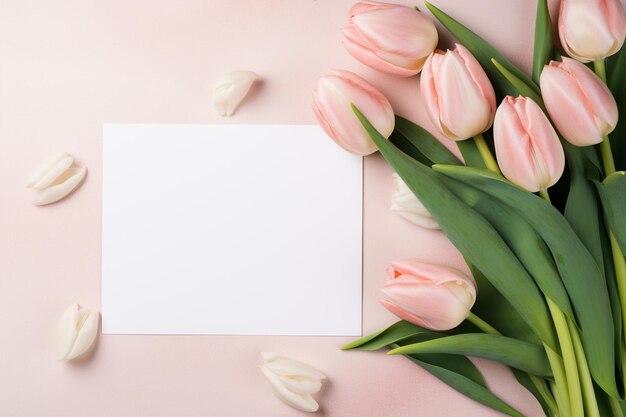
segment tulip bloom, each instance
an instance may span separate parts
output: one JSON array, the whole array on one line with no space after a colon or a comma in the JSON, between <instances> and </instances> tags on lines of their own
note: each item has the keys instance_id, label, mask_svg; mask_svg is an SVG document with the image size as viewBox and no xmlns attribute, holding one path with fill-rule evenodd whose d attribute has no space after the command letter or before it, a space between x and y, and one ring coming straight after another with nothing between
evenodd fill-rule
<instances>
[{"instance_id":1,"label":"tulip bloom","mask_svg":"<svg viewBox=\"0 0 626 417\"><path fill-rule=\"evenodd\" d=\"M620 0L561 0L558 26L561 43L568 55L582 62L600 60L612 55L619 51L623 44L626 36L626 14Z\"/></svg>"},{"instance_id":2,"label":"tulip bloom","mask_svg":"<svg viewBox=\"0 0 626 417\"><path fill-rule=\"evenodd\" d=\"M544 67L540 80L541 88L546 107L557 129L568 142L578 146L588 146L602 142L604 137L614 130L618 120L618 110L615 100L607 86L588 68L583 64L570 58L564 57L562 62L552 61Z\"/></svg>"},{"instance_id":3,"label":"tulip bloom","mask_svg":"<svg viewBox=\"0 0 626 417\"><path fill-rule=\"evenodd\" d=\"M382 93L362 78L351 72L337 70L319 79L318 86L313 95L312 105L314 113L321 127L335 142L349 152L361 155L368 155L378 150L351 108L351 102L360 110L381 135L387 138L391 135L395 124L395 118L393 110L389 102Z\"/></svg>"},{"instance_id":4,"label":"tulip bloom","mask_svg":"<svg viewBox=\"0 0 626 417\"><path fill-rule=\"evenodd\" d=\"M375 69L393 75L405 77L416 75L421 69L426 59L436 47L438 40L438 33L433 23L424 15L413 8L399 5L368 1L356 3L349 12L349 25L342 30L345 36L344 45L350 54L363 63Z\"/></svg>"},{"instance_id":5,"label":"tulip bloom","mask_svg":"<svg viewBox=\"0 0 626 417\"><path fill-rule=\"evenodd\" d=\"M98 311L86 309L75 303L68 307L59 320L55 332L55 347L57 359L61 361L68 361L87 353L97 337L98 330L99 316Z\"/></svg>"},{"instance_id":6,"label":"tulip bloom","mask_svg":"<svg viewBox=\"0 0 626 417\"><path fill-rule=\"evenodd\" d=\"M393 177L395 185L394 191L392 195L392 204L390 210L396 213L408 221L424 228L438 230L440 228L437 222L410 189L398 174L394 172Z\"/></svg>"},{"instance_id":7,"label":"tulip bloom","mask_svg":"<svg viewBox=\"0 0 626 417\"><path fill-rule=\"evenodd\" d=\"M476 299L476 285L473 279L462 272L452 268L427 263L415 260L404 260L391 263L387 271L390 280L381 288L385 298L381 302L390 311L402 319L432 330L447 330L457 326L466 319Z\"/></svg>"},{"instance_id":8,"label":"tulip bloom","mask_svg":"<svg viewBox=\"0 0 626 417\"><path fill-rule=\"evenodd\" d=\"M421 96L431 120L440 131L448 138L456 141L468 139L485 131L491 127L496 109L495 92L486 74L474 56L462 45L457 44L455 49L445 52L438 50L429 57L424 66L421 76Z\"/></svg>"},{"instance_id":9,"label":"tulip bloom","mask_svg":"<svg viewBox=\"0 0 626 417\"><path fill-rule=\"evenodd\" d=\"M217 82L214 87L214 95L213 99L216 110L221 116L231 116L248 93L251 87L258 77L254 72L248 71L234 71L222 76Z\"/></svg>"},{"instance_id":10,"label":"tulip bloom","mask_svg":"<svg viewBox=\"0 0 626 417\"><path fill-rule=\"evenodd\" d=\"M260 354L265 362L259 367L264 375L270 383L276 396L284 402L292 407L305 412L316 412L319 407L318 402L311 396L322 388L323 380L327 378L324 374L307 364L268 352L264 352Z\"/></svg>"},{"instance_id":11,"label":"tulip bloom","mask_svg":"<svg viewBox=\"0 0 626 417\"><path fill-rule=\"evenodd\" d=\"M532 192L544 190L556 183L564 171L565 161L564 152L556 132L539 106L529 98L521 97L515 98L507 96L503 101L496 113L493 132L497 159L501 170L504 176L514 183Z\"/></svg>"}]
</instances>

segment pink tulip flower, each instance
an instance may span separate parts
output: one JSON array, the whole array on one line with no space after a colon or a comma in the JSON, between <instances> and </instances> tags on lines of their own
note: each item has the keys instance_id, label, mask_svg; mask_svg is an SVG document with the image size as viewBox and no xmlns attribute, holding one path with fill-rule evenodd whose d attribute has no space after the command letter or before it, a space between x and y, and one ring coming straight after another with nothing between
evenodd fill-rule
<instances>
[{"instance_id":1,"label":"pink tulip flower","mask_svg":"<svg viewBox=\"0 0 626 417\"><path fill-rule=\"evenodd\" d=\"M385 298L380 301L387 309L402 319L432 330L447 330L455 327L465 320L476 299L476 285L473 278L453 268L427 263L416 260L393 261L387 271L390 280L381 288Z\"/></svg>"},{"instance_id":2,"label":"pink tulip flower","mask_svg":"<svg viewBox=\"0 0 626 417\"><path fill-rule=\"evenodd\" d=\"M540 80L541 89L546 107L557 129L568 142L578 146L588 146L602 142L604 137L614 130L618 120L618 110L615 100L605 83L583 64L570 58L564 57L562 62L552 61L544 67Z\"/></svg>"},{"instance_id":3,"label":"pink tulip flower","mask_svg":"<svg viewBox=\"0 0 626 417\"><path fill-rule=\"evenodd\" d=\"M474 56L462 45L457 44L455 49L446 52L439 50L434 52L427 60L421 73L421 95L427 111L432 121L442 134L448 138L456 141L468 139L481 133L490 128L493 122L496 105L495 92L486 74Z\"/></svg>"},{"instance_id":4,"label":"pink tulip flower","mask_svg":"<svg viewBox=\"0 0 626 417\"><path fill-rule=\"evenodd\" d=\"M565 161L564 152L558 137L550 122L540 107L529 98L521 97L515 98L507 96L499 107L496 113L493 133L497 159L503 175L512 182L532 192L544 190L556 183L564 171Z\"/></svg>"},{"instance_id":5,"label":"pink tulip flower","mask_svg":"<svg viewBox=\"0 0 626 417\"><path fill-rule=\"evenodd\" d=\"M404 77L416 75L421 69L426 59L435 48L438 42L438 33L433 23L424 15L413 8L399 5L367 1L357 3L350 9L348 26L342 30L345 36L344 45L350 54L366 65L383 72L393 75Z\"/></svg>"},{"instance_id":6,"label":"pink tulip flower","mask_svg":"<svg viewBox=\"0 0 626 417\"><path fill-rule=\"evenodd\" d=\"M321 127L336 143L348 151L360 155L368 155L378 150L374 144L351 108L351 102L360 110L381 135L388 138L394 129L395 119L393 110L389 102L382 93L362 78L351 72L339 70L334 70L329 75L319 78L317 89L313 93L312 105L314 113Z\"/></svg>"},{"instance_id":7,"label":"pink tulip flower","mask_svg":"<svg viewBox=\"0 0 626 417\"><path fill-rule=\"evenodd\" d=\"M558 26L561 43L568 55L582 62L600 60L612 55L619 51L623 44L626 36L626 14L623 6L619 0L561 0Z\"/></svg>"}]
</instances>

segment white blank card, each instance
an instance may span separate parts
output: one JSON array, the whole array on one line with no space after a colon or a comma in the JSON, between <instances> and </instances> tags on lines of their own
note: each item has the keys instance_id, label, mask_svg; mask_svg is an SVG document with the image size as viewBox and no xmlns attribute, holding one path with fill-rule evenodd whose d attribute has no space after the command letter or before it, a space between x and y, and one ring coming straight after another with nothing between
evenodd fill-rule
<instances>
[{"instance_id":1,"label":"white blank card","mask_svg":"<svg viewBox=\"0 0 626 417\"><path fill-rule=\"evenodd\" d=\"M104 334L184 334L356 336L361 334L362 181L362 158L347 153L334 144L316 125L176 125L110 124L103 127L103 151L102 321Z\"/></svg>"}]
</instances>

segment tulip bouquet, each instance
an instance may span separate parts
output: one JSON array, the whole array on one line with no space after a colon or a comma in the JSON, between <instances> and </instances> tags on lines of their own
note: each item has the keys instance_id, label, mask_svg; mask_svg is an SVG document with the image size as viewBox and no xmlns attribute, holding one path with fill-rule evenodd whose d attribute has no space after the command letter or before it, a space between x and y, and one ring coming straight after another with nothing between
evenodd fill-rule
<instances>
[{"instance_id":1,"label":"tulip bouquet","mask_svg":"<svg viewBox=\"0 0 626 417\"><path fill-rule=\"evenodd\" d=\"M432 14L458 41L452 50L437 50L438 36L434 24L416 8L366 1L353 6L344 32L346 49L360 61L383 72L403 77L419 75L422 100L439 133L457 144L461 159L422 127L394 114L389 101L363 78L343 70L321 78L313 97L313 109L321 126L342 148L364 156L379 150L397 174L392 210L414 223L428 228L440 228L463 255L472 274L418 260L394 261L388 269L389 280L383 287L383 305L403 320L350 344L343 349L377 350L389 347L388 354L402 354L466 396L513 417L522 414L491 392L469 356L486 358L508 364L521 384L533 393L549 417L626 416L624 404L626 371L626 175L626 122L618 123L618 110L626 106L626 52L620 51L626 35L626 14L620 0L561 0L558 24L560 47L556 47L546 0L538 0L532 76L526 74L480 37L435 6L425 3Z\"/></svg>"}]
</instances>

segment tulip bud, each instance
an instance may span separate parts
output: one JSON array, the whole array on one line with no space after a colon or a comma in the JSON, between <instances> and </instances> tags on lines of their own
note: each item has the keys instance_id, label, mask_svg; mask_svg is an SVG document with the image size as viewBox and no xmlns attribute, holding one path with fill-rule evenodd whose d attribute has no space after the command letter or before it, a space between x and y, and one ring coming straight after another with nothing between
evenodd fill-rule
<instances>
[{"instance_id":1,"label":"tulip bud","mask_svg":"<svg viewBox=\"0 0 626 417\"><path fill-rule=\"evenodd\" d=\"M385 298L381 302L390 311L402 319L432 330L448 330L457 326L466 319L476 299L476 285L473 278L456 269L427 263L416 260L404 260L391 263L387 271L390 280L381 288Z\"/></svg>"},{"instance_id":2,"label":"tulip bud","mask_svg":"<svg viewBox=\"0 0 626 417\"><path fill-rule=\"evenodd\" d=\"M95 340L98 332L99 313L79 306L75 303L68 307L59 320L57 326L55 336L55 349L58 360L63 361L68 361L77 357L87 352Z\"/></svg>"},{"instance_id":3,"label":"tulip bud","mask_svg":"<svg viewBox=\"0 0 626 417\"><path fill-rule=\"evenodd\" d=\"M444 52L440 50L434 52L425 63L420 80L421 95L428 114L436 127L448 138L456 141L465 140L484 132L492 126L496 107L495 92L486 74L474 56L462 45L457 44L455 49Z\"/></svg>"},{"instance_id":4,"label":"tulip bud","mask_svg":"<svg viewBox=\"0 0 626 417\"><path fill-rule=\"evenodd\" d=\"M28 182L27 187L35 189L36 193L32 204L39 205L44 205L53 203L62 199L75 190L82 182L86 175L86 167L72 167L74 160L70 155L64 153L41 168L39 172Z\"/></svg>"},{"instance_id":5,"label":"tulip bud","mask_svg":"<svg viewBox=\"0 0 626 417\"><path fill-rule=\"evenodd\" d=\"M312 395L318 392L322 386L322 380L326 378L324 374L310 366L301 362L297 361L271 353L265 352L261 354L264 362L260 367L263 373L272 386L274 392L277 397L290 406L302 411L309 412L313 412L317 411L319 407Z\"/></svg>"},{"instance_id":6,"label":"tulip bud","mask_svg":"<svg viewBox=\"0 0 626 417\"><path fill-rule=\"evenodd\" d=\"M618 109L614 98L605 83L583 64L570 58L564 57L562 62L552 61L544 67L540 80L541 88L545 104L549 114L558 130L567 141L578 146L588 146L602 142L604 137L614 130L618 120Z\"/></svg>"},{"instance_id":7,"label":"tulip bud","mask_svg":"<svg viewBox=\"0 0 626 417\"><path fill-rule=\"evenodd\" d=\"M346 71L334 70L329 75L319 78L317 90L313 93L312 105L314 113L321 127L335 142L349 152L361 155L368 155L378 150L354 113L351 107L351 102L360 110L381 135L388 138L394 129L395 121L393 110L388 100L374 87L356 74Z\"/></svg>"},{"instance_id":8,"label":"tulip bud","mask_svg":"<svg viewBox=\"0 0 626 417\"><path fill-rule=\"evenodd\" d=\"M561 43L568 55L582 62L586 62L600 60L612 55L619 51L623 44L626 36L626 14L623 6L619 0L561 0L558 26Z\"/></svg>"},{"instance_id":9,"label":"tulip bud","mask_svg":"<svg viewBox=\"0 0 626 417\"><path fill-rule=\"evenodd\" d=\"M422 227L429 229L440 229L438 224L427 210L398 174L394 172L393 176L395 187L392 197L392 204L390 210L396 213L410 222Z\"/></svg>"},{"instance_id":10,"label":"tulip bud","mask_svg":"<svg viewBox=\"0 0 626 417\"><path fill-rule=\"evenodd\" d=\"M393 75L408 77L419 73L426 59L435 48L438 42L438 33L433 23L423 14L413 8L399 5L369 1L356 3L350 10L348 26L342 30L345 36L344 45L350 54L366 65L383 72Z\"/></svg>"},{"instance_id":11,"label":"tulip bud","mask_svg":"<svg viewBox=\"0 0 626 417\"><path fill-rule=\"evenodd\" d=\"M221 77L214 86L214 104L217 111L221 116L231 116L248 93L257 76L254 72L248 71L233 71Z\"/></svg>"},{"instance_id":12,"label":"tulip bud","mask_svg":"<svg viewBox=\"0 0 626 417\"><path fill-rule=\"evenodd\" d=\"M540 107L529 98L521 97L515 98L507 96L499 107L496 113L493 133L497 160L503 175L512 182L532 192L544 190L553 185L558 181L564 171L565 159L564 152L556 132Z\"/></svg>"}]
</instances>

